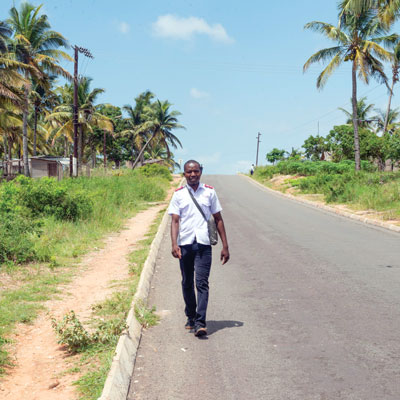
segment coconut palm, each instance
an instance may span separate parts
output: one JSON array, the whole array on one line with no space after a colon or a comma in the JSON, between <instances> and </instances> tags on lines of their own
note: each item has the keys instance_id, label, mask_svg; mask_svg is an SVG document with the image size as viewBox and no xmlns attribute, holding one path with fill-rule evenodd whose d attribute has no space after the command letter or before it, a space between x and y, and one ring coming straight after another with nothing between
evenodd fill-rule
<instances>
[{"instance_id":1,"label":"coconut palm","mask_svg":"<svg viewBox=\"0 0 400 400\"><path fill-rule=\"evenodd\" d=\"M394 44L392 62L392 81L391 86L389 92L388 106L387 107L386 116L384 121L383 132L387 132L389 122L391 107L391 103L395 84L399 81L400 61L400 37Z\"/></svg>"},{"instance_id":2,"label":"coconut palm","mask_svg":"<svg viewBox=\"0 0 400 400\"><path fill-rule=\"evenodd\" d=\"M171 153L169 145L176 149L178 145L182 147L181 143L177 137L172 132L173 130L181 128L185 129L183 125L179 124L177 117L182 114L176 110L170 111L170 108L172 104L167 101L162 101L158 100L145 108L144 112L146 121L138 128L138 133L149 133L149 138L140 151L136 159L135 160L132 168L135 168L141 158L143 153L153 140L155 139L166 148L169 157Z\"/></svg>"},{"instance_id":3,"label":"coconut palm","mask_svg":"<svg viewBox=\"0 0 400 400\"><path fill-rule=\"evenodd\" d=\"M48 76L48 82L50 85L43 85L35 79L32 82L32 86L30 94L30 102L33 107L33 155L36 156L37 154L37 137L38 119L41 114L44 121L44 117L43 113L47 114L56 106L58 102L58 98L55 92L51 90L51 83L55 81L56 76Z\"/></svg>"},{"instance_id":4,"label":"coconut palm","mask_svg":"<svg viewBox=\"0 0 400 400\"><path fill-rule=\"evenodd\" d=\"M161 143L155 143L157 144L148 147L144 154L146 160L152 160L153 162L157 162L162 161L162 164L166 166L172 170L172 171L177 168L180 169L180 164L174 160L174 155L171 151L168 156L167 150Z\"/></svg>"},{"instance_id":5,"label":"coconut palm","mask_svg":"<svg viewBox=\"0 0 400 400\"><path fill-rule=\"evenodd\" d=\"M59 47L68 47L68 42L60 33L50 30L50 26L47 16L43 14L39 15L40 10L42 6L36 7L27 2L22 4L19 12L16 7L12 7L10 11L10 17L7 21L14 33L13 40L13 47L18 61L30 66L31 70L25 70L25 76L26 80L34 77L45 85L46 81L47 73L54 75L60 75L71 80L70 74L59 65L60 57L72 61L71 57L59 49ZM24 91L23 118L23 148L24 174L29 177L28 150L28 121L30 85L24 84Z\"/></svg>"},{"instance_id":6,"label":"coconut palm","mask_svg":"<svg viewBox=\"0 0 400 400\"><path fill-rule=\"evenodd\" d=\"M354 134L355 166L356 170L360 170L360 147L358 130L357 107L357 72L360 79L368 84L370 77L387 84L387 76L384 74L382 61L387 61L391 59L391 53L379 45L378 42L385 42L390 40L384 36L385 28L370 9L359 14L349 11L341 15L341 24L337 27L324 22L314 21L305 25L305 29L310 29L319 32L337 44L334 47L323 49L312 55L304 65L303 70L306 71L312 63L329 61L328 65L317 78L317 87L322 88L333 73L343 62L349 61L352 65L352 110Z\"/></svg>"},{"instance_id":7,"label":"coconut palm","mask_svg":"<svg viewBox=\"0 0 400 400\"><path fill-rule=\"evenodd\" d=\"M398 121L400 114L400 108L396 108L394 109L390 109L389 112L378 109L374 109L377 113L377 115L373 118L377 120L376 124L378 129L384 133L388 131L390 132L398 128L399 124L397 121Z\"/></svg>"},{"instance_id":8,"label":"coconut palm","mask_svg":"<svg viewBox=\"0 0 400 400\"><path fill-rule=\"evenodd\" d=\"M130 105L124 105L123 110L128 114L128 118L124 119L127 125L127 129L123 130L120 134L122 136L126 136L132 144L132 157L135 157L136 150L139 154L142 148L147 140L148 132L143 132L138 129L145 121L145 115L144 111L146 107L150 106L151 101L154 97L153 93L149 91L145 91L135 98L135 108ZM143 162L143 152L142 155L142 159L139 161Z\"/></svg>"},{"instance_id":9,"label":"coconut palm","mask_svg":"<svg viewBox=\"0 0 400 400\"><path fill-rule=\"evenodd\" d=\"M347 12L353 12L357 14L362 14L363 12L372 10L383 24L388 28L395 20L399 18L400 14L400 0L342 0L339 2L340 16Z\"/></svg>"},{"instance_id":10,"label":"coconut palm","mask_svg":"<svg viewBox=\"0 0 400 400\"><path fill-rule=\"evenodd\" d=\"M369 127L372 121L368 120L368 116L371 112L374 106L374 104L367 104L366 101L367 97L362 97L361 99L357 101L357 119L359 123L359 126L365 128ZM347 117L346 124L352 124L353 120L353 113L339 107L338 109L346 114ZM352 104L352 99L350 99L350 103Z\"/></svg>"},{"instance_id":11,"label":"coconut palm","mask_svg":"<svg viewBox=\"0 0 400 400\"><path fill-rule=\"evenodd\" d=\"M4 22L0 20L0 107L6 103L10 106L10 103L19 104L21 103L21 87L26 82L22 76L18 73L18 69L23 70L28 67L27 66L15 60L14 54L9 51L9 40L13 30Z\"/></svg>"}]
</instances>

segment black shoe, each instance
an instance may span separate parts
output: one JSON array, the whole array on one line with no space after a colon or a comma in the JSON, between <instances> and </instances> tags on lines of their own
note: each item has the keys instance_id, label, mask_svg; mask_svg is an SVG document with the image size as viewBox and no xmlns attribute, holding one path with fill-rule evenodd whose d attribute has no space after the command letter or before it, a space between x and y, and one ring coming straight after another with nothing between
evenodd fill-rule
<instances>
[{"instance_id":1,"label":"black shoe","mask_svg":"<svg viewBox=\"0 0 400 400\"><path fill-rule=\"evenodd\" d=\"M191 330L194 329L195 326L194 321L195 320L192 320L188 319L185 325L185 329Z\"/></svg>"},{"instance_id":2,"label":"black shoe","mask_svg":"<svg viewBox=\"0 0 400 400\"><path fill-rule=\"evenodd\" d=\"M207 331L206 327L199 327L195 328L194 336L199 337L207 335Z\"/></svg>"}]
</instances>

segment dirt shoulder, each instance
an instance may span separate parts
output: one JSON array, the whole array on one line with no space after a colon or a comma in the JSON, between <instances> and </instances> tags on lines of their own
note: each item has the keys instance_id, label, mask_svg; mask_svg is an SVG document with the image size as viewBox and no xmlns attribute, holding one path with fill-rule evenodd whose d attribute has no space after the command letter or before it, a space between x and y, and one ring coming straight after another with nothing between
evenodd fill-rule
<instances>
[{"instance_id":1,"label":"dirt shoulder","mask_svg":"<svg viewBox=\"0 0 400 400\"><path fill-rule=\"evenodd\" d=\"M0 382L0 399L63 400L79 399L73 383L80 376L76 374L64 374L68 369L72 367L78 356L72 356L67 353L65 348L57 343L57 338L51 324L51 316L59 319L70 310L74 310L80 320L85 321L91 316L93 305L107 298L121 282L129 277L129 265L127 257L135 248L136 244L142 240L160 211L166 207L174 188L171 187L166 201L155 205L129 219L123 230L108 237L104 242L104 246L99 250L89 253L81 262L76 275L70 283L62 288L62 296L46 302L45 309L31 325L22 324L17 327L15 336L14 367L8 370L6 375ZM181 179L176 177L175 182Z\"/></svg>"}]
</instances>

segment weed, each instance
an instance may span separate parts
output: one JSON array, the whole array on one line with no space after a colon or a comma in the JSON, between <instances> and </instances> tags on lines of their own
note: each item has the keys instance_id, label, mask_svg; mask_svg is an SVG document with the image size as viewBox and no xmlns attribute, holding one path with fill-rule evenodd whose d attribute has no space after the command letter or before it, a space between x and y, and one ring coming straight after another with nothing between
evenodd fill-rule
<instances>
[{"instance_id":1,"label":"weed","mask_svg":"<svg viewBox=\"0 0 400 400\"><path fill-rule=\"evenodd\" d=\"M140 301L135 304L135 314L137 319L142 326L146 328L153 326L157 324L159 320L159 318L155 313L155 307L149 308L146 305L143 301Z\"/></svg>"},{"instance_id":2,"label":"weed","mask_svg":"<svg viewBox=\"0 0 400 400\"><path fill-rule=\"evenodd\" d=\"M89 332L84 328L82 324L76 316L74 311L70 311L69 313L64 316L61 322L57 322L54 316L51 320L52 326L55 330L59 338L58 344L65 344L71 352L76 353L81 352L87 348L92 342L92 338Z\"/></svg>"}]
</instances>

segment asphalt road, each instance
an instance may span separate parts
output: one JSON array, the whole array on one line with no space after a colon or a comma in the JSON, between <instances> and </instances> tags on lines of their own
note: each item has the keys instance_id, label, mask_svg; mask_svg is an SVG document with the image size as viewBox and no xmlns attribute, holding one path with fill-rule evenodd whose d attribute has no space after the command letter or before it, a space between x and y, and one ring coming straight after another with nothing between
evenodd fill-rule
<instances>
[{"instance_id":1,"label":"asphalt road","mask_svg":"<svg viewBox=\"0 0 400 400\"><path fill-rule=\"evenodd\" d=\"M170 254L169 231L165 236L158 259L149 301L163 315L160 324L145 331L140 346L128 399L153 400L224 399L313 400L343 399L360 400L400 400L400 235L350 220L274 195L238 176L207 176L202 181L215 186L221 202L230 245L231 259L224 267L219 262L220 247L214 248L208 316L208 337L202 341L186 331L178 263Z\"/></svg>"}]
</instances>

